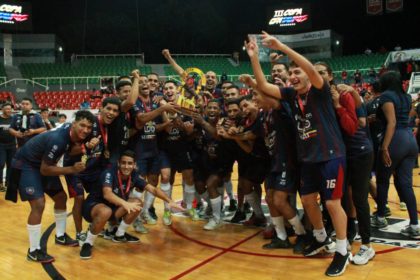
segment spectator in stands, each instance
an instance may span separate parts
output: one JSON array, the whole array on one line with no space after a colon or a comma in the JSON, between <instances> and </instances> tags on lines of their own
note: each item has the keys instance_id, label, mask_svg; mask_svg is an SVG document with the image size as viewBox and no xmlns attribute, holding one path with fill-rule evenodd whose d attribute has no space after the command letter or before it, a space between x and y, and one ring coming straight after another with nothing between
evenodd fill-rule
<instances>
[{"instance_id":1,"label":"spectator in stands","mask_svg":"<svg viewBox=\"0 0 420 280\"><path fill-rule=\"evenodd\" d=\"M361 84L362 80L362 75L359 69L356 69L355 73L354 74L354 78L355 82L357 85Z\"/></svg>"},{"instance_id":2,"label":"spectator in stands","mask_svg":"<svg viewBox=\"0 0 420 280\"><path fill-rule=\"evenodd\" d=\"M372 51L368 46L364 52L366 55L371 55L372 53Z\"/></svg>"},{"instance_id":3,"label":"spectator in stands","mask_svg":"<svg viewBox=\"0 0 420 280\"><path fill-rule=\"evenodd\" d=\"M49 120L49 113L48 109L41 109L40 113L42 120L44 124L48 131L56 127L55 122L51 120Z\"/></svg>"},{"instance_id":4,"label":"spectator in stands","mask_svg":"<svg viewBox=\"0 0 420 280\"><path fill-rule=\"evenodd\" d=\"M342 82L342 83L347 84L348 84L348 72L345 70L343 70L341 74Z\"/></svg>"},{"instance_id":5,"label":"spectator in stands","mask_svg":"<svg viewBox=\"0 0 420 280\"><path fill-rule=\"evenodd\" d=\"M83 101L80 105L80 109L85 110L90 109L90 104L88 100L86 99L85 98L84 103Z\"/></svg>"}]
</instances>

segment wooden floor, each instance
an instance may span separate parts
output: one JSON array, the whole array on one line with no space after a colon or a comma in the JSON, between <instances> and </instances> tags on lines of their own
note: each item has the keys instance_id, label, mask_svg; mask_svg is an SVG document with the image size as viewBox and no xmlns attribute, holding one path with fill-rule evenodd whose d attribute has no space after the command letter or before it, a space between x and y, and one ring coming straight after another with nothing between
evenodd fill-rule
<instances>
[{"instance_id":1,"label":"wooden floor","mask_svg":"<svg viewBox=\"0 0 420 280\"><path fill-rule=\"evenodd\" d=\"M255 279L315 279L326 278L324 272L331 259L327 258L305 258L295 255L289 250L280 250L268 251L260 248L266 241L261 237L260 229L228 224L224 225L218 231L207 232L202 229L205 221L193 222L183 217L174 217L172 227L163 226L160 218L157 225L147 227L151 231L147 234L135 234L142 239L140 244L118 244L99 238L95 244L92 260L84 261L79 258L79 248L63 248L54 244L54 230L49 234L46 230L54 223L52 201L48 199L42 223L43 236L48 238L47 251L57 259L53 264L44 268L41 264L26 261L26 253L28 246L28 239L26 224L29 208L27 203L14 204L4 201L4 193L0 193L0 279L50 279L47 269L51 275L60 275L67 279ZM420 250L402 248L394 246L375 244L374 247L377 253L375 259L364 266L349 265L345 274L341 279L420 279ZM393 217L407 218L408 214L399 210L398 198L392 185L389 196ZM415 169L414 187L418 200L418 207L420 210L420 182L419 169ZM74 225L71 217L68 217L68 233L74 237ZM181 188L178 184L174 192L174 198L180 200L182 195ZM156 205L160 216L163 206L159 201ZM353 253L357 251L360 245L357 241L353 246ZM71 209L73 201L69 200L67 209ZM232 180L236 186L235 174ZM130 228L129 233L135 233Z\"/></svg>"}]
</instances>

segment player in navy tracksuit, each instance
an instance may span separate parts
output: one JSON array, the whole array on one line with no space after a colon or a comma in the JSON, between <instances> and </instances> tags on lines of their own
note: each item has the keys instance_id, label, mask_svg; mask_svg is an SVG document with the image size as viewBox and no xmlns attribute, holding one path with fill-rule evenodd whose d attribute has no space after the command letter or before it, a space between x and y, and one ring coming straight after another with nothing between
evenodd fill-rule
<instances>
[{"instance_id":1,"label":"player in navy tracksuit","mask_svg":"<svg viewBox=\"0 0 420 280\"><path fill-rule=\"evenodd\" d=\"M119 226L111 226L109 232L113 242L122 243L120 242L138 243L140 239L125 232L139 214L141 209L141 201L137 198L132 197L133 191L142 192L146 190L168 203L170 207L174 207L183 210L160 190L147 183L141 177L135 170L135 153L127 149L120 157L118 164L111 167L102 173L99 181L99 185L92 189L89 195L83 204L83 216L87 221L91 223L86 239L80 251L80 257L83 259L90 259L93 245L95 240L109 219L121 220Z\"/></svg>"},{"instance_id":2,"label":"player in navy tracksuit","mask_svg":"<svg viewBox=\"0 0 420 280\"><path fill-rule=\"evenodd\" d=\"M245 44L249 55L258 87L263 94L287 101L291 107L297 132L298 159L302 163L301 172L302 185L300 190L303 205L314 228L315 241L303 251L305 256L312 256L323 250L332 251L334 244L327 235L322 221L320 208L317 203L318 192L322 192L326 200L326 205L332 219L337 236L336 252L333 260L325 274L329 276L336 276L342 274L352 257L351 253L347 251L347 244L346 231L347 217L340 201L344 188L345 156L345 148L332 103L332 99L329 86L320 75L309 61L270 35L263 33L262 38L263 44L269 47L283 52L293 61L289 69L292 88L282 88L268 83L265 78L258 59L258 48L255 37L251 38L250 42Z\"/></svg>"},{"instance_id":3,"label":"player in navy tracksuit","mask_svg":"<svg viewBox=\"0 0 420 280\"><path fill-rule=\"evenodd\" d=\"M71 246L77 246L77 241L73 240L65 233L67 213L66 212L66 195L58 178L59 175L73 174L85 170L85 164L79 161L68 167L58 167L57 163L63 154L71 153L81 149L79 148L91 132L94 120L94 116L89 112L85 111L80 111L76 113L75 120L71 125L59 129L55 131L50 131L37 136L28 141L24 146L17 151L12 164L13 169L10 181L11 186L8 191L18 188L22 201L28 201L31 207L31 211L28 218L28 223L27 227L29 234L30 247L27 255L28 260L36 261L45 263L54 261L54 258L50 256L45 252L41 250L40 244L41 232L41 221L45 203L44 193L46 193L55 201L54 212L56 227L56 235L55 240L56 244Z\"/></svg>"},{"instance_id":4,"label":"player in navy tracksuit","mask_svg":"<svg viewBox=\"0 0 420 280\"><path fill-rule=\"evenodd\" d=\"M415 160L418 155L418 148L414 137L408 125L409 118L409 114L411 107L411 96L403 91L400 77L398 73L391 71L384 74L380 77L380 84L383 92L380 99L378 114L384 125L383 137L380 146L379 156L377 164L377 190L378 194L377 198L378 208L377 215L373 217L371 226L382 228L387 226L387 222L385 218L385 208L387 201L387 195L389 187L389 178L394 173L395 186L400 189L402 200L406 203L410 218L410 225L401 231L401 233L415 239L420 239L420 232L418 222L416 198L412 186L412 170L415 164Z\"/></svg>"}]
</instances>

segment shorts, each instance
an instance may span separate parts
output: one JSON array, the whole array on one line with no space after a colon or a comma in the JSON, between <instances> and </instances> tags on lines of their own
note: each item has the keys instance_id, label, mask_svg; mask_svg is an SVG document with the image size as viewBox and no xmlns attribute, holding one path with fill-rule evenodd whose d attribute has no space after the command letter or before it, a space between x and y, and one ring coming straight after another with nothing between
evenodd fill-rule
<instances>
[{"instance_id":1,"label":"shorts","mask_svg":"<svg viewBox=\"0 0 420 280\"><path fill-rule=\"evenodd\" d=\"M161 164L161 160L159 155L153 157L142 159L138 159L136 163L137 165L138 171L141 176L145 177L152 174L154 175L158 175L160 174Z\"/></svg>"},{"instance_id":2,"label":"shorts","mask_svg":"<svg viewBox=\"0 0 420 280\"><path fill-rule=\"evenodd\" d=\"M207 156L203 156L203 157L196 161L195 162L193 169L193 174L195 182L196 181L206 182L208 178L212 175L215 175L221 177L219 178L224 178L231 173L227 172L228 168L225 164L227 164L226 163L222 161L209 159Z\"/></svg>"},{"instance_id":3,"label":"shorts","mask_svg":"<svg viewBox=\"0 0 420 280\"><path fill-rule=\"evenodd\" d=\"M113 215L118 208L118 207L114 205L112 205L107 201L103 198L102 198L97 195L88 195L82 206L82 215L85 220L90 223L94 222L93 221L91 214L92 209L97 205L99 204L103 204L107 206L112 209Z\"/></svg>"},{"instance_id":4,"label":"shorts","mask_svg":"<svg viewBox=\"0 0 420 280\"><path fill-rule=\"evenodd\" d=\"M298 189L299 180L297 172L294 170L285 170L281 172L273 172L269 173L265 180L265 182L267 189L272 189L276 191L281 191L289 193L296 193Z\"/></svg>"},{"instance_id":5,"label":"shorts","mask_svg":"<svg viewBox=\"0 0 420 280\"><path fill-rule=\"evenodd\" d=\"M60 181L58 176L45 176L41 175L40 170L25 163L19 168L21 171L18 187L20 196L22 201L30 201L38 199L44 197L44 193L52 197L63 191L63 188Z\"/></svg>"},{"instance_id":6,"label":"shorts","mask_svg":"<svg viewBox=\"0 0 420 280\"><path fill-rule=\"evenodd\" d=\"M248 157L245 159L238 161L238 173L239 177L243 178L252 182L256 184L262 184L267 175L269 171L270 165L270 161L267 159L252 157Z\"/></svg>"},{"instance_id":7,"label":"shorts","mask_svg":"<svg viewBox=\"0 0 420 280\"><path fill-rule=\"evenodd\" d=\"M81 177L83 176L73 175L66 175L65 177L68 189L69 195L72 198L78 196L84 195L85 191L89 193L93 190L100 190L102 187L100 181L100 174L97 173L90 176L83 175L85 176Z\"/></svg>"},{"instance_id":8,"label":"shorts","mask_svg":"<svg viewBox=\"0 0 420 280\"><path fill-rule=\"evenodd\" d=\"M303 195L319 192L325 200L341 199L344 191L345 181L346 157L341 157L324 162L314 163L302 163L301 172L301 187L300 194Z\"/></svg>"},{"instance_id":9,"label":"shorts","mask_svg":"<svg viewBox=\"0 0 420 280\"><path fill-rule=\"evenodd\" d=\"M173 153L163 152L167 157L169 161L170 165L171 171L181 172L184 170L192 169L193 167L193 161L192 159L191 152L187 151L183 151L182 153Z\"/></svg>"}]
</instances>

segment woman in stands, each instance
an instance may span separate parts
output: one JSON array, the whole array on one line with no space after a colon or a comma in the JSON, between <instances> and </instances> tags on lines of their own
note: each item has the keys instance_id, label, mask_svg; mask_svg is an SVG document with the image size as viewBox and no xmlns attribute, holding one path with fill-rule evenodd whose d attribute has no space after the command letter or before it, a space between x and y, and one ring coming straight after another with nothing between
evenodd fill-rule
<instances>
[{"instance_id":1,"label":"woman in stands","mask_svg":"<svg viewBox=\"0 0 420 280\"><path fill-rule=\"evenodd\" d=\"M403 89L400 75L397 72L391 71L384 74L380 77L380 82L382 94L377 115L384 123L383 138L380 145L379 157L377 164L377 196L378 209L377 214L372 218L371 225L375 227L382 228L387 227L387 221L385 217L385 210L389 185L389 177L394 173L395 186L400 189L403 201L406 203L410 218L410 225L401 231L402 234L415 239L420 239L420 231L418 222L416 198L412 186L412 172L418 152L416 141L408 125L410 108L411 108L411 96L405 93Z\"/></svg>"}]
</instances>

